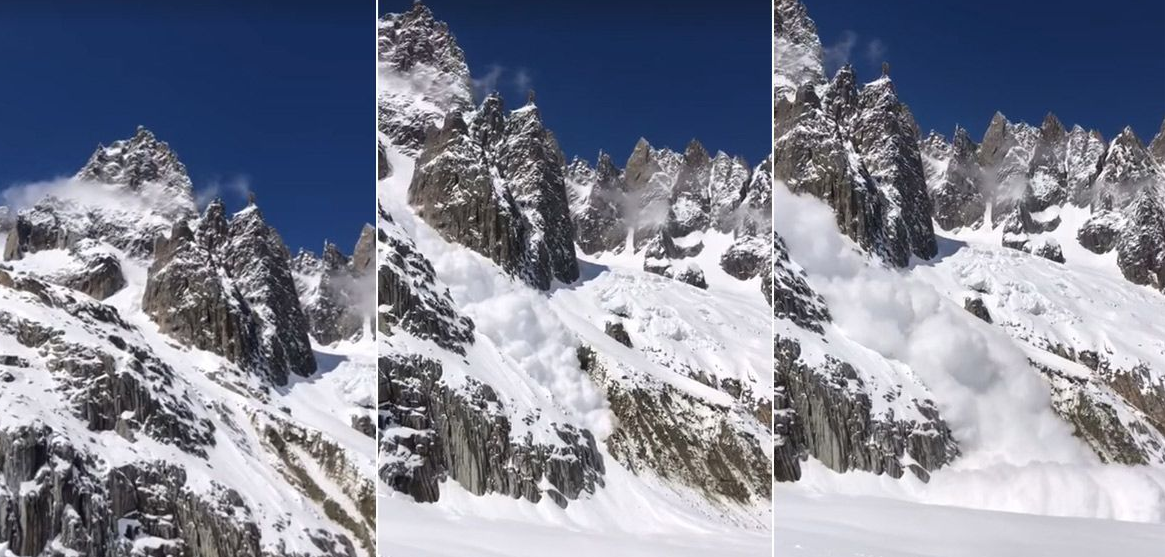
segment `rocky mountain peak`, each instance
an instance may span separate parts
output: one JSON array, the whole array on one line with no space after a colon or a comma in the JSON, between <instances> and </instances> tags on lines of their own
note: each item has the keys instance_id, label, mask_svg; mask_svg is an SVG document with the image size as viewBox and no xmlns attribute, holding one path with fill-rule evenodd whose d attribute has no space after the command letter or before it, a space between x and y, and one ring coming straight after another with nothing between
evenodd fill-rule
<instances>
[{"instance_id":1,"label":"rocky mountain peak","mask_svg":"<svg viewBox=\"0 0 1165 557\"><path fill-rule=\"evenodd\" d=\"M138 126L134 135L128 139L115 141L107 147L99 145L88 161L76 175L77 179L103 183L123 185L131 191L140 191L144 185L151 183L161 185L165 196L175 196L183 208L193 208L192 184L185 167L167 143L159 140L146 127Z\"/></svg>"},{"instance_id":2,"label":"rocky mountain peak","mask_svg":"<svg viewBox=\"0 0 1165 557\"><path fill-rule=\"evenodd\" d=\"M1159 131L1149 145L1149 149L1150 153L1159 165L1165 166L1165 120L1163 120Z\"/></svg>"},{"instance_id":3,"label":"rocky mountain peak","mask_svg":"<svg viewBox=\"0 0 1165 557\"><path fill-rule=\"evenodd\" d=\"M595 169L597 184L608 184L617 180L620 175L620 171L615 165L609 154L604 151L600 151L597 159L597 163Z\"/></svg>"},{"instance_id":4,"label":"rocky mountain peak","mask_svg":"<svg viewBox=\"0 0 1165 557\"><path fill-rule=\"evenodd\" d=\"M690 167L702 167L707 165L710 161L710 157L707 151L699 141L693 138L687 145L684 152L684 164Z\"/></svg>"},{"instance_id":5,"label":"rocky mountain peak","mask_svg":"<svg viewBox=\"0 0 1165 557\"><path fill-rule=\"evenodd\" d=\"M1057 144L1064 140L1067 133L1064 127L1058 118L1052 112L1048 112L1043 121L1040 128L1041 139L1046 142Z\"/></svg>"},{"instance_id":6,"label":"rocky mountain peak","mask_svg":"<svg viewBox=\"0 0 1165 557\"><path fill-rule=\"evenodd\" d=\"M800 0L778 0L774 3L775 67L775 93L777 98L791 98L800 86L807 84L817 84L824 81L823 58L823 50L815 25L808 15L806 8Z\"/></svg>"},{"instance_id":7,"label":"rocky mountain peak","mask_svg":"<svg viewBox=\"0 0 1165 557\"><path fill-rule=\"evenodd\" d=\"M651 145L646 139L641 137L637 142L625 166L625 176L627 184L630 189L637 189L647 184L651 177L660 170L659 163L656 159L654 150Z\"/></svg>"},{"instance_id":8,"label":"rocky mountain peak","mask_svg":"<svg viewBox=\"0 0 1165 557\"><path fill-rule=\"evenodd\" d=\"M447 73L463 76L468 80L469 71L464 59L464 53L456 43L446 23L437 20L427 6L418 1L408 12L387 15L378 26L378 54L380 61L390 64L398 71L407 72L419 65L427 65Z\"/></svg>"},{"instance_id":9,"label":"rocky mountain peak","mask_svg":"<svg viewBox=\"0 0 1165 557\"><path fill-rule=\"evenodd\" d=\"M474 136L477 141L483 145L496 145L501 139L504 133L505 121L504 103L502 97L496 92L492 92L484 98L477 112L473 122Z\"/></svg>"},{"instance_id":10,"label":"rocky mountain peak","mask_svg":"<svg viewBox=\"0 0 1165 557\"><path fill-rule=\"evenodd\" d=\"M1148 151L1131 127L1126 127L1108 146L1100 174L1097 178L1097 200L1104 206L1124 207L1141 187L1161 177L1159 168L1154 162Z\"/></svg>"},{"instance_id":11,"label":"rocky mountain peak","mask_svg":"<svg viewBox=\"0 0 1165 557\"><path fill-rule=\"evenodd\" d=\"M846 125L856 112L858 108L859 96L856 73L851 65L847 64L840 68L828 86L823 103L826 110L839 124Z\"/></svg>"}]
</instances>

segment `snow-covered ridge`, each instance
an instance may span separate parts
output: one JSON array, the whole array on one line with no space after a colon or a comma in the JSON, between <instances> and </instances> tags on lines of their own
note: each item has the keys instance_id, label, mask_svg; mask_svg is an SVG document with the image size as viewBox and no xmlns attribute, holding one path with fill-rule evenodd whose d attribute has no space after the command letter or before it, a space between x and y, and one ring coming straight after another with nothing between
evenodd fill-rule
<instances>
[{"instance_id":1,"label":"snow-covered ridge","mask_svg":"<svg viewBox=\"0 0 1165 557\"><path fill-rule=\"evenodd\" d=\"M0 441L0 515L27 517L19 522L2 521L0 554L30 555L45 552L230 555L371 555L374 523L371 369L371 343L309 346L289 270L291 262L277 235L253 206L231 217L196 216L186 170L168 146L140 127L134 137L99 149L79 177L7 191L5 200L19 202L0 274ZM211 341L196 349L187 325L165 328L184 319L183 306L201 306L190 314L207 316L198 329ZM231 348L247 338L243 331L220 327L243 324L255 333L255 351L247 357ZM302 337L304 353L290 349Z\"/></svg>"}]
</instances>

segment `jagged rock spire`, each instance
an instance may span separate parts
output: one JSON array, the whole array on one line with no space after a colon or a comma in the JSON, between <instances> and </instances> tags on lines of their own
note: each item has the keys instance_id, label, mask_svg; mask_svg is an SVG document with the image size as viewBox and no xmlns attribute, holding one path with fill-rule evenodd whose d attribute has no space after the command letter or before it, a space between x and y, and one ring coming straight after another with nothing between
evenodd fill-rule
<instances>
[{"instance_id":1,"label":"jagged rock spire","mask_svg":"<svg viewBox=\"0 0 1165 557\"><path fill-rule=\"evenodd\" d=\"M153 133L140 124L131 138L114 142L108 146L99 145L89 160L75 177L82 180L120 185L135 193L148 184L156 184L165 189L165 196L171 200L177 210L190 212L194 210L192 184L185 168L168 144L157 139Z\"/></svg>"}]
</instances>

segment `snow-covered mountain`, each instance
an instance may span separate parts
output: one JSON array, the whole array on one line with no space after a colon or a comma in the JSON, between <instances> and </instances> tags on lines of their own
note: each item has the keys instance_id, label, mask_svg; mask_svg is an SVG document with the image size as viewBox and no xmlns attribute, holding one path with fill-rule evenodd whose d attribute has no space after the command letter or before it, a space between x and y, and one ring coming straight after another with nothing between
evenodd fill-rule
<instances>
[{"instance_id":1,"label":"snow-covered mountain","mask_svg":"<svg viewBox=\"0 0 1165 557\"><path fill-rule=\"evenodd\" d=\"M888 74L861 86L851 66L826 80L817 30L800 0L778 0L775 5L775 45L774 239L777 249L773 279L777 360L775 481L777 508L785 495L791 507L778 511L777 537L823 556L895 549L902 554L955 554L941 533L960 520L975 525L974 546L991 555L1016 548L1005 524L1017 519L1000 512L943 511L931 531L894 528L912 541L909 546L891 547L861 532L883 512L918 522L932 512L920 503L1091 519L1073 522L1060 518L1030 519L1031 529L1053 535L1075 529L1130 533L1125 555L1156 555L1165 514L1165 346L1161 341L1165 300L1161 292L1163 163L1154 154L1165 140L1158 136L1148 149L1128 128L1111 142L1078 126L1068 130L1050 113L1039 127L1011 122L997 113L979 144L959 127L950 140L933 133L923 138ZM1085 552L1112 548L1098 537L1072 549ZM1056 554L1052 544L1031 543L1023 554ZM1147 523L1114 526L1106 518Z\"/></svg>"},{"instance_id":2,"label":"snow-covered mountain","mask_svg":"<svg viewBox=\"0 0 1165 557\"><path fill-rule=\"evenodd\" d=\"M622 170L604 153L593 167L579 159L567 163L531 92L524 104L510 109L496 92L474 105L465 58L448 27L419 2L409 12L385 16L379 23L378 126L379 177L378 255L380 408L380 552L384 555L538 555L574 548L617 555L672 554L768 555L770 548L770 321L760 286L768 269L771 181L766 164L756 168L725 154L711 155L696 141L682 154L640 142Z\"/></svg>"},{"instance_id":3,"label":"snow-covered mountain","mask_svg":"<svg viewBox=\"0 0 1165 557\"><path fill-rule=\"evenodd\" d=\"M13 203L0 272L0 541L0 555L200 556L285 555L355 556L373 554L375 519L371 339L322 345L313 340L311 300L300 300L288 250L254 203L231 215L217 199L199 213L186 169L168 145L140 126L132 138L101 146L74 177L5 191L5 201Z\"/></svg>"}]
</instances>

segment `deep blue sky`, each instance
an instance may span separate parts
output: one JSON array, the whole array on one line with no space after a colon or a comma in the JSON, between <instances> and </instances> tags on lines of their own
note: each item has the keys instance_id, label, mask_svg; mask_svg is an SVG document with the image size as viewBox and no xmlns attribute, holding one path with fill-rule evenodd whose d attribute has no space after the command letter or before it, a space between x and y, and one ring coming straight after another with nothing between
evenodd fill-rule
<instances>
[{"instance_id":1,"label":"deep blue sky","mask_svg":"<svg viewBox=\"0 0 1165 557\"><path fill-rule=\"evenodd\" d=\"M771 7L766 0L729 0L713 3L643 0L570 2L522 0L483 3L471 0L426 0L436 17L449 23L475 78L483 79L494 65L504 68L498 87L510 109L523 105L527 94L516 85L519 70L526 72L547 125L554 132L568 158L576 154L593 162L600 148L608 151L621 167L641 135L657 146L682 150L694 136L710 150L742 155L753 165L768 155L771 136ZM412 0L380 0L381 13L406 11Z\"/></svg>"},{"instance_id":2,"label":"deep blue sky","mask_svg":"<svg viewBox=\"0 0 1165 557\"><path fill-rule=\"evenodd\" d=\"M31 2L0 3L0 67L4 74L0 92L0 187L70 175L82 166L98 143L130 137L139 123L175 148L198 188L246 176L266 217L275 225L293 251L302 246L318 251L326 237L350 251L363 225L374 217L374 4L370 2L210 2L197 5L110 0L93 7L91 2L54 3L56 9ZM245 202L239 195L223 192L229 208L241 208Z\"/></svg>"},{"instance_id":3,"label":"deep blue sky","mask_svg":"<svg viewBox=\"0 0 1165 557\"><path fill-rule=\"evenodd\" d=\"M1002 111L1011 121L1025 120L1037 126L1050 109L1069 127L1074 123L1099 130L1110 140L1128 124L1146 144L1156 133L1165 115L1165 1L1127 0L1039 2L992 0L965 2L920 0L871 1L865 0L804 0L826 46L841 44L846 30L858 35L852 58L861 81L870 81L880 74L880 60L872 61L867 57L870 40L881 39L900 95L910 106L925 134L931 127L950 137L956 122L967 128L978 141L996 110Z\"/></svg>"}]
</instances>

